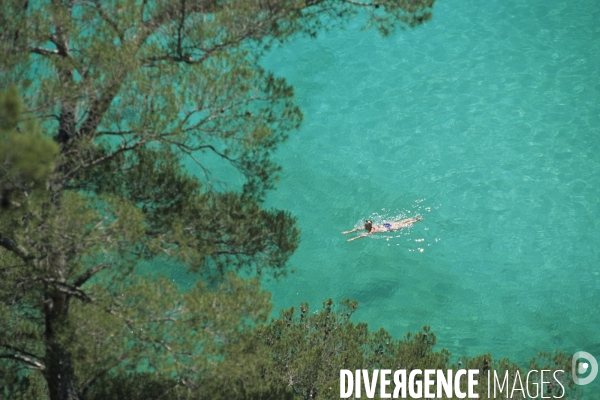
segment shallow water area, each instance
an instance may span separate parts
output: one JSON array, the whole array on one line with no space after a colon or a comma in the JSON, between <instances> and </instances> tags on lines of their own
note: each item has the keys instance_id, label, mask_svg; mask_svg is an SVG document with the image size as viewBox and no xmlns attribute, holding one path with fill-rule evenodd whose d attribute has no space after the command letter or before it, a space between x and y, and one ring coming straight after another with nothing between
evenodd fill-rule
<instances>
[{"instance_id":1,"label":"shallow water area","mask_svg":"<svg viewBox=\"0 0 600 400\"><path fill-rule=\"evenodd\" d=\"M267 205L291 211L300 221L302 243L289 263L296 273L277 283L267 283L278 309L309 301L315 310L326 297L359 299L360 305L355 319L368 322L372 328L384 327L398 337L429 324L437 335L439 346L448 348L454 355L475 355L487 352L524 364L539 351L557 349L570 353L582 350L600 356L600 186L600 13L594 0L579 2L576 7L566 1L443 1L436 3L433 20L423 26L382 39L373 31L359 32L360 23L352 23L346 30L327 32L316 40L300 39L270 52L263 65L289 80L306 117L302 127L277 152L275 158L283 167L280 184L268 197ZM425 219L402 231L375 235L349 243L341 233L370 219L377 223L417 215ZM587 394L599 387L596 381L585 390Z\"/></svg>"}]
</instances>

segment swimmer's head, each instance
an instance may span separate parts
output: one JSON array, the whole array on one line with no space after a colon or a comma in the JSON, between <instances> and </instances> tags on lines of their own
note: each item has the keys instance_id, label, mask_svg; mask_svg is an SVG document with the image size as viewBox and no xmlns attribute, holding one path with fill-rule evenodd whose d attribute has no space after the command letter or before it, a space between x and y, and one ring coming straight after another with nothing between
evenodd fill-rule
<instances>
[{"instance_id":1,"label":"swimmer's head","mask_svg":"<svg viewBox=\"0 0 600 400\"><path fill-rule=\"evenodd\" d=\"M369 232L371 231L372 227L372 222L371 220L367 220L365 223L364 228Z\"/></svg>"}]
</instances>

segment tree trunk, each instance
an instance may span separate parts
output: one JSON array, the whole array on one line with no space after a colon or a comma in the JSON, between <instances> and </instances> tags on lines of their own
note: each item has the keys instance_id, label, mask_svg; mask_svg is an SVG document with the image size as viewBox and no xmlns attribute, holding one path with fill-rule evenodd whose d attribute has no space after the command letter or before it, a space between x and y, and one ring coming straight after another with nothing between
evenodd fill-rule
<instances>
[{"instance_id":1,"label":"tree trunk","mask_svg":"<svg viewBox=\"0 0 600 400\"><path fill-rule=\"evenodd\" d=\"M68 295L55 289L53 292L46 296L45 317L46 321L45 342L46 346L45 363L46 368L44 373L48 388L51 400L78 400L79 398L75 389L73 367L70 353L61 342L58 336L61 326L66 323L68 312Z\"/></svg>"}]
</instances>

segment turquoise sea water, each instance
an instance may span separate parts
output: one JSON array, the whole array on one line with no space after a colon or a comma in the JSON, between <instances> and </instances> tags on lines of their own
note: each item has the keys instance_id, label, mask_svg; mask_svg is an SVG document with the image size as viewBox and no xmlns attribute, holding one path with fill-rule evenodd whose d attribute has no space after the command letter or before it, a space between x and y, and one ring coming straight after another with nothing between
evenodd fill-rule
<instances>
[{"instance_id":1,"label":"turquoise sea water","mask_svg":"<svg viewBox=\"0 0 600 400\"><path fill-rule=\"evenodd\" d=\"M381 39L375 31L359 32L360 23L321 35L317 40L300 39L270 52L263 64L293 84L306 121L275 156L284 169L277 189L268 196L268 205L289 210L299 218L302 243L289 264L298 272L279 282L266 284L278 309L309 301L315 310L326 297L356 299L361 303L355 320L366 321L373 328L384 327L398 337L427 323L438 336L439 346L448 348L454 355L473 355L489 352L495 357L507 356L523 365L540 350L587 351L600 357L600 13L597 1L441 0L435 7L433 20L424 26ZM420 214L425 220L400 233L382 234L348 243L340 232L362 223L368 217L378 222Z\"/></svg>"}]
</instances>

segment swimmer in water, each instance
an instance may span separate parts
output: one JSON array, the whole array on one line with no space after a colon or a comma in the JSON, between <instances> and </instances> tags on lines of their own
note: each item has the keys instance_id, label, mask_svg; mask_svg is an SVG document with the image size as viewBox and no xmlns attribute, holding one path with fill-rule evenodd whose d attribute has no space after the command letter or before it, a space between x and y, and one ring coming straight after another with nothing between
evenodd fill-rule
<instances>
[{"instance_id":1,"label":"swimmer in water","mask_svg":"<svg viewBox=\"0 0 600 400\"><path fill-rule=\"evenodd\" d=\"M365 229L367 232L349 239L348 238L348 242L361 238L365 237L371 234L379 232L386 232L393 231L401 229L412 226L415 222L424 220L420 217L414 217L395 222L387 222L380 225L373 225L371 220L367 220L365 223L364 228L356 228L352 230L342 232L342 234L349 234L360 230Z\"/></svg>"}]
</instances>

